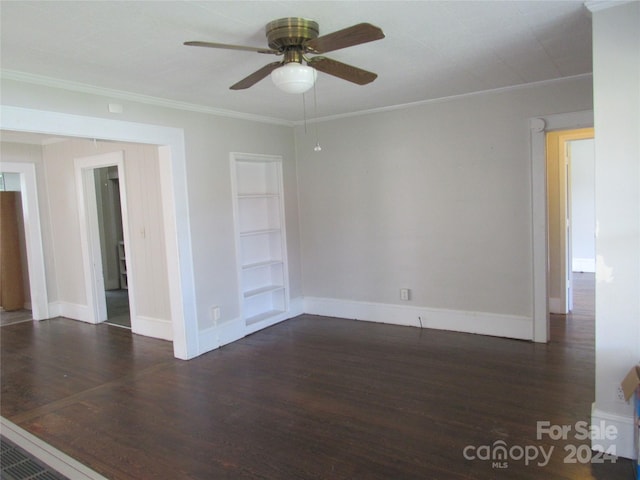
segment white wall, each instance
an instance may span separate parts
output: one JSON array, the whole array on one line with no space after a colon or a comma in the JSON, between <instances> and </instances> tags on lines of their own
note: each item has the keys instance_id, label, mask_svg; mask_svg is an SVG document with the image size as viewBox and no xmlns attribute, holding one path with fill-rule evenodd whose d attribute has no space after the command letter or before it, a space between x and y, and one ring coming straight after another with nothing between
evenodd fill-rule
<instances>
[{"instance_id":1,"label":"white wall","mask_svg":"<svg viewBox=\"0 0 640 480\"><path fill-rule=\"evenodd\" d=\"M4 186L3 191L21 191L20 178L20 173L15 173L3 172L3 182Z\"/></svg>"},{"instance_id":2,"label":"white wall","mask_svg":"<svg viewBox=\"0 0 640 480\"><path fill-rule=\"evenodd\" d=\"M617 448L619 454L628 457L633 455L633 428L631 406L616 400L616 389L629 368L640 361L640 139L640 27L640 2L631 2L593 12L595 141L596 181L596 219L598 226L596 245L597 262L596 285L596 395L592 417L594 423L604 419L616 423L619 429Z\"/></svg>"},{"instance_id":3,"label":"white wall","mask_svg":"<svg viewBox=\"0 0 640 480\"><path fill-rule=\"evenodd\" d=\"M322 152L314 153L315 135L297 129L304 292L306 297L323 299L310 308L323 309L317 305L332 305L332 314L393 322L395 317L404 317L400 323L416 325L420 315L425 326L531 338L532 300L531 173L528 118L540 115L592 109L590 78L584 78L491 93L478 94L405 109L318 123ZM399 288L411 288L410 302L400 302ZM384 306L407 307L385 311L386 317L371 311ZM355 303L374 308L342 308Z\"/></svg>"},{"instance_id":4,"label":"white wall","mask_svg":"<svg viewBox=\"0 0 640 480\"><path fill-rule=\"evenodd\" d=\"M196 291L187 293L195 296L197 323L200 334L208 333L198 344L198 354L215 347L217 340L210 308L214 305L220 306L221 316L219 323L237 322L239 311L235 247L230 177L229 151L282 155L284 161L285 207L287 218L287 239L291 294L294 299L302 295L298 226L297 188L293 133L290 127L238 119L225 118L207 114L123 101L124 113L120 115L108 114L108 103L113 100L99 95L72 92L46 86L29 84L2 79L3 104L14 106L178 128L184 129L188 202L188 211L179 211L176 215L189 216L189 233L193 256L193 284Z\"/></svg>"},{"instance_id":5,"label":"white wall","mask_svg":"<svg viewBox=\"0 0 640 480\"><path fill-rule=\"evenodd\" d=\"M573 271L586 272L595 272L595 155L593 139L570 141L571 174L571 221L572 267Z\"/></svg>"}]
</instances>

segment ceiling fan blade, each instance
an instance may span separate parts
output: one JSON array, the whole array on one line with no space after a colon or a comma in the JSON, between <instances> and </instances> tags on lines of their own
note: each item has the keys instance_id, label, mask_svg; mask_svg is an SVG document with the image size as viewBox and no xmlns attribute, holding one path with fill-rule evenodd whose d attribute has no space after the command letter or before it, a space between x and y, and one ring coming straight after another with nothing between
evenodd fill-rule
<instances>
[{"instance_id":1,"label":"ceiling fan blade","mask_svg":"<svg viewBox=\"0 0 640 480\"><path fill-rule=\"evenodd\" d=\"M311 40L305 44L306 50L316 53L325 53L352 46L381 39L385 37L384 33L380 28L368 23L361 23Z\"/></svg>"},{"instance_id":2,"label":"ceiling fan blade","mask_svg":"<svg viewBox=\"0 0 640 480\"><path fill-rule=\"evenodd\" d=\"M275 62L268 64L248 76L230 87L230 89L235 90L247 89L255 84L267 76L275 69L282 65L282 62Z\"/></svg>"},{"instance_id":3,"label":"ceiling fan blade","mask_svg":"<svg viewBox=\"0 0 640 480\"><path fill-rule=\"evenodd\" d=\"M364 85L373 81L377 78L377 74L331 59L322 56L318 56L310 59L307 63L317 70L340 78L360 85Z\"/></svg>"},{"instance_id":4,"label":"ceiling fan blade","mask_svg":"<svg viewBox=\"0 0 640 480\"><path fill-rule=\"evenodd\" d=\"M271 54L278 54L278 51L267 48L262 48L246 46L224 44L200 41L189 41L184 43L184 45L189 46L193 46L213 48L226 49L236 50L249 51L260 53Z\"/></svg>"}]
</instances>

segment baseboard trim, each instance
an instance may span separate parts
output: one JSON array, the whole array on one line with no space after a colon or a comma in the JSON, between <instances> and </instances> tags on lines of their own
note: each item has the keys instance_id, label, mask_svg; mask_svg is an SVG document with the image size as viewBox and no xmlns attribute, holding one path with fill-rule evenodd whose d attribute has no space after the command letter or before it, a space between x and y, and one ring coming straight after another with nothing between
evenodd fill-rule
<instances>
[{"instance_id":1,"label":"baseboard trim","mask_svg":"<svg viewBox=\"0 0 640 480\"><path fill-rule=\"evenodd\" d=\"M173 327L171 321L140 315L136 315L135 319L132 323L132 332L138 334L159 339L173 341ZM64 317L93 324L88 306L58 301L49 303L49 311L51 318L58 317Z\"/></svg>"},{"instance_id":2,"label":"baseboard trim","mask_svg":"<svg viewBox=\"0 0 640 480\"><path fill-rule=\"evenodd\" d=\"M296 317L305 313L305 301L304 297L297 297L294 299L290 300L289 305L289 314L288 318L292 318Z\"/></svg>"},{"instance_id":3,"label":"baseboard trim","mask_svg":"<svg viewBox=\"0 0 640 480\"><path fill-rule=\"evenodd\" d=\"M251 325L247 325L246 327L245 336L281 322L295 317L305 313L304 308L304 300L302 297L298 297L289 301L289 309L284 312L257 323Z\"/></svg>"},{"instance_id":4,"label":"baseboard trim","mask_svg":"<svg viewBox=\"0 0 640 480\"><path fill-rule=\"evenodd\" d=\"M213 326L200 331L198 337L198 352L196 356L198 356L208 352L216 349L220 346L219 342L218 331L217 327Z\"/></svg>"},{"instance_id":5,"label":"baseboard trim","mask_svg":"<svg viewBox=\"0 0 640 480\"><path fill-rule=\"evenodd\" d=\"M50 318L61 317L59 316L89 323L93 323L91 320L91 315L89 307L86 305L77 304L69 302L57 301L49 303L49 312Z\"/></svg>"},{"instance_id":6,"label":"baseboard trim","mask_svg":"<svg viewBox=\"0 0 640 480\"><path fill-rule=\"evenodd\" d=\"M381 323L428 328L527 340L533 340L533 322L531 317L480 312L461 311L389 304L385 304L313 297L304 297L304 309L305 313L342 318L346 318Z\"/></svg>"},{"instance_id":7,"label":"baseboard trim","mask_svg":"<svg viewBox=\"0 0 640 480\"><path fill-rule=\"evenodd\" d=\"M291 314L291 311L286 311L276 315L275 315L259 322L248 325L246 325L245 330L245 335L248 335L269 327L281 322L289 319L295 316Z\"/></svg>"},{"instance_id":8,"label":"baseboard trim","mask_svg":"<svg viewBox=\"0 0 640 480\"><path fill-rule=\"evenodd\" d=\"M61 310L59 302L55 301L57 302L52 302L48 304L48 307L50 318L53 318L61 316L60 310L61 312Z\"/></svg>"},{"instance_id":9,"label":"baseboard trim","mask_svg":"<svg viewBox=\"0 0 640 480\"><path fill-rule=\"evenodd\" d=\"M611 413L597 408L593 402L592 406L591 425L601 425L603 421L606 426L613 425L617 430L617 434L616 438L612 440L604 439L599 439L592 440L592 448L597 451L610 452L615 451L617 456L632 459L636 459L636 454L634 450L634 422L632 416L625 416L615 413Z\"/></svg>"},{"instance_id":10,"label":"baseboard trim","mask_svg":"<svg viewBox=\"0 0 640 480\"><path fill-rule=\"evenodd\" d=\"M239 317L235 319L218 325L218 346L223 346L233 342L242 338L245 336L244 326L242 321Z\"/></svg>"},{"instance_id":11,"label":"baseboard trim","mask_svg":"<svg viewBox=\"0 0 640 480\"><path fill-rule=\"evenodd\" d=\"M303 299L300 297L290 301L288 311L276 316L272 317L254 325L246 326L243 318L238 318L222 322L214 326L204 329L199 332L199 355L206 353L233 342L255 332L304 313L303 308L304 304Z\"/></svg>"},{"instance_id":12,"label":"baseboard trim","mask_svg":"<svg viewBox=\"0 0 640 480\"><path fill-rule=\"evenodd\" d=\"M218 324L200 331L198 343L199 347L199 355L203 354L240 339L245 336L244 326L241 318L236 318Z\"/></svg>"},{"instance_id":13,"label":"baseboard trim","mask_svg":"<svg viewBox=\"0 0 640 480\"><path fill-rule=\"evenodd\" d=\"M2 435L15 444L47 465L68 478L76 480L109 480L103 476L69 456L38 438L15 424L4 417L0 417L0 424L2 428Z\"/></svg>"},{"instance_id":14,"label":"baseboard trim","mask_svg":"<svg viewBox=\"0 0 640 480\"><path fill-rule=\"evenodd\" d=\"M132 322L132 332L138 334L154 338L171 341L173 340L173 327L171 321L167 320L144 316L136 315L135 319Z\"/></svg>"},{"instance_id":15,"label":"baseboard trim","mask_svg":"<svg viewBox=\"0 0 640 480\"><path fill-rule=\"evenodd\" d=\"M550 297L549 300L549 309L550 313L559 314L564 314L568 313L563 309L563 302L561 298L554 297Z\"/></svg>"}]
</instances>

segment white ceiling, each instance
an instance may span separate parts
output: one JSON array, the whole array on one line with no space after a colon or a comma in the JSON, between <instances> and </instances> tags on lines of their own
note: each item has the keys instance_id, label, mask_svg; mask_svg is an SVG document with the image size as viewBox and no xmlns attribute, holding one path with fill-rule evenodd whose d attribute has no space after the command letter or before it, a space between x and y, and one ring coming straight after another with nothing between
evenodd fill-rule
<instances>
[{"instance_id":1,"label":"white ceiling","mask_svg":"<svg viewBox=\"0 0 640 480\"><path fill-rule=\"evenodd\" d=\"M326 117L577 75L591 73L591 17L581 1L149 1L1 1L0 6L0 65L8 78L30 78L26 74L177 101L209 108L296 122L303 118L301 97L282 93L266 78L248 90L232 91L227 87L275 59L259 53L182 46L185 40L198 40L264 47L264 24L281 17L300 16L318 21L321 35L365 21L383 28L386 39L336 51L325 56L378 73L377 81L362 87L321 73L317 85L318 116ZM307 116L313 116L313 95L307 94Z\"/></svg>"}]
</instances>

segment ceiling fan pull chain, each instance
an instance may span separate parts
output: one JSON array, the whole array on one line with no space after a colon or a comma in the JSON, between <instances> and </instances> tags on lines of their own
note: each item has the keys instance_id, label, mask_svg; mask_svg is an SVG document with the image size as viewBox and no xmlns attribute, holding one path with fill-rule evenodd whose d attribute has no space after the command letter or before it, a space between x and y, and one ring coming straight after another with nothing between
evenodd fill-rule
<instances>
[{"instance_id":1,"label":"ceiling fan pull chain","mask_svg":"<svg viewBox=\"0 0 640 480\"><path fill-rule=\"evenodd\" d=\"M307 133L307 125L306 106L306 102L305 95L306 94L302 93L303 113L304 126L304 130L305 136Z\"/></svg>"},{"instance_id":2,"label":"ceiling fan pull chain","mask_svg":"<svg viewBox=\"0 0 640 480\"><path fill-rule=\"evenodd\" d=\"M316 140L316 144L314 147L314 151L319 153L322 149L319 142L318 123L317 97L317 82L315 82L313 86L314 102L314 108L315 128Z\"/></svg>"}]
</instances>

